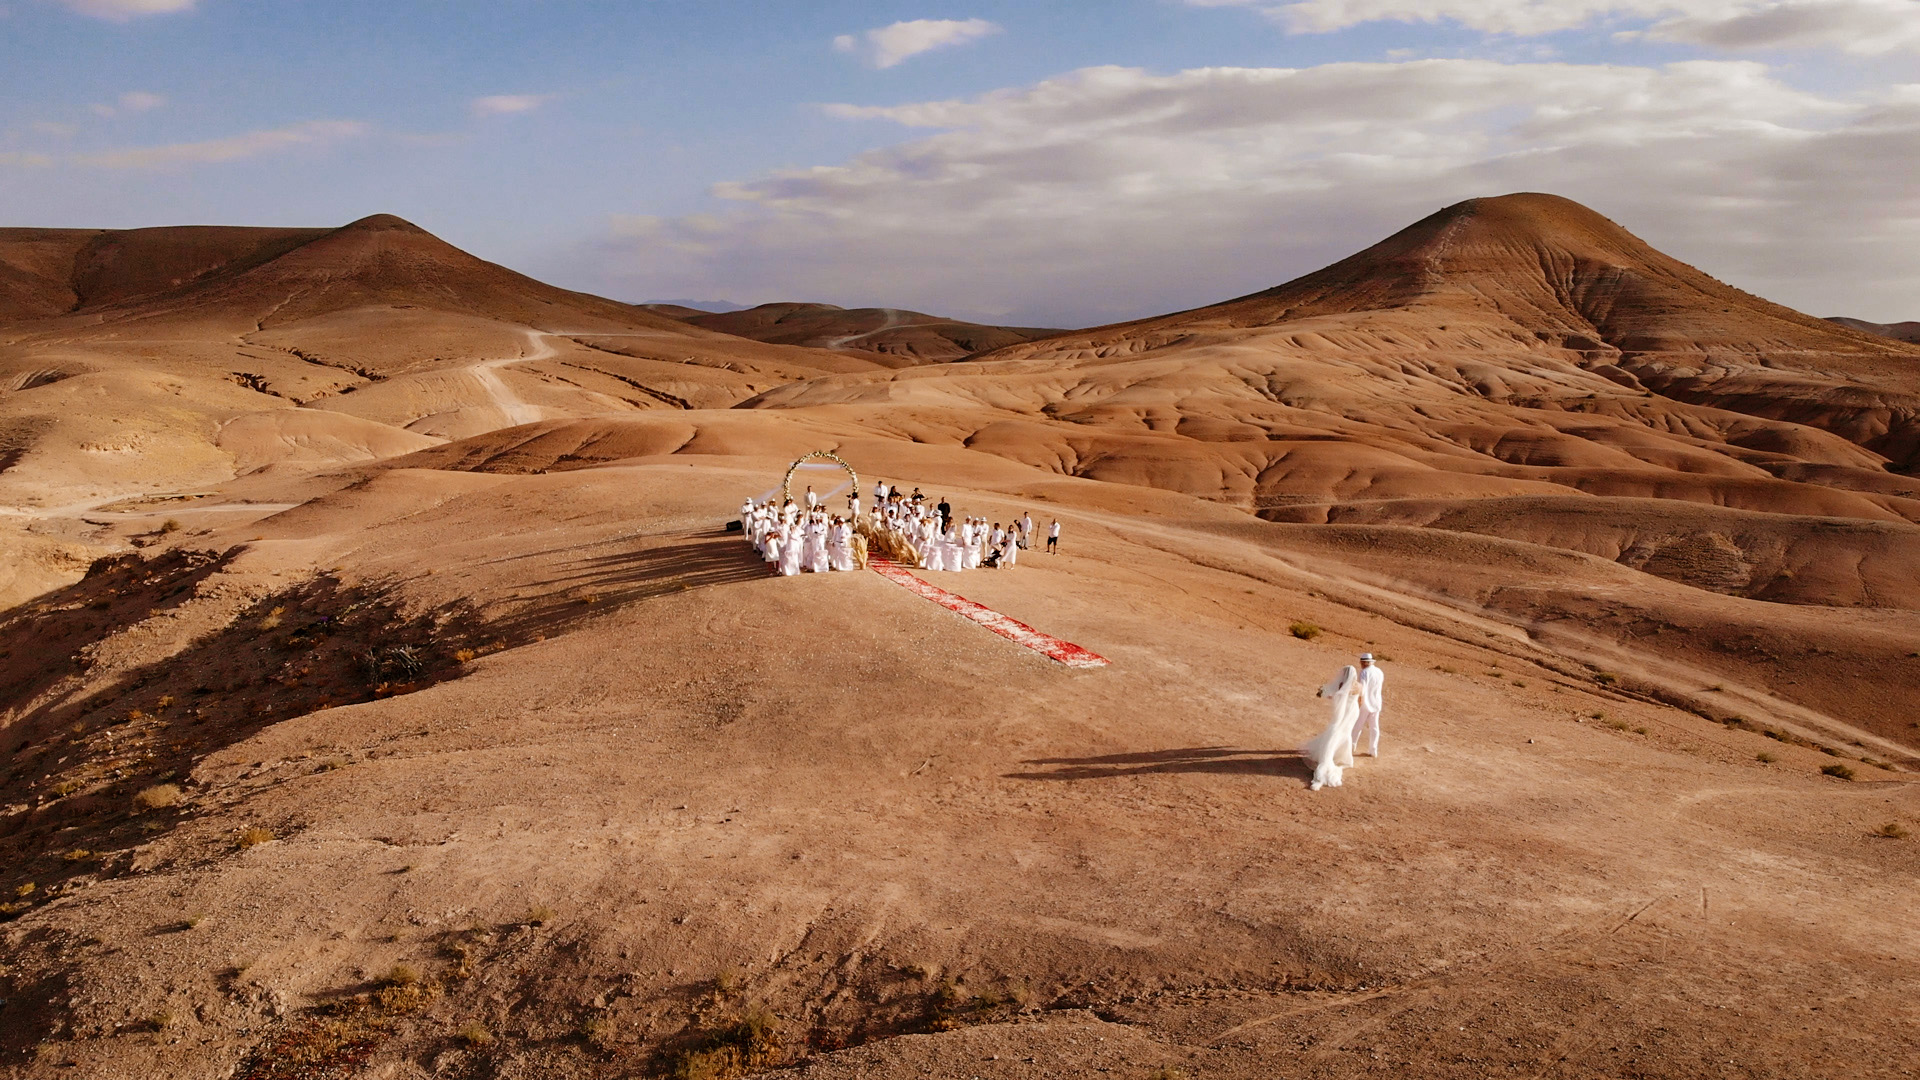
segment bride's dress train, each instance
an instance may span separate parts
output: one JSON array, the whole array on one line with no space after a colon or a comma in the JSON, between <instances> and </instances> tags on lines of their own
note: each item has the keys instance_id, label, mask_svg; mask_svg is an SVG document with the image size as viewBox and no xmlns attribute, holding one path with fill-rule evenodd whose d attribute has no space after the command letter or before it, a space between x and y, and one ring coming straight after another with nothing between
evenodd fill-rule
<instances>
[{"instance_id":1,"label":"bride's dress train","mask_svg":"<svg viewBox=\"0 0 1920 1080\"><path fill-rule=\"evenodd\" d=\"M1332 713L1328 727L1301 748L1302 756L1315 767L1310 789L1318 790L1325 786L1341 787L1343 770L1353 765L1352 747L1354 726L1358 718L1360 705L1358 676L1355 667L1345 666L1335 678L1320 689L1318 696L1331 699Z\"/></svg>"}]
</instances>

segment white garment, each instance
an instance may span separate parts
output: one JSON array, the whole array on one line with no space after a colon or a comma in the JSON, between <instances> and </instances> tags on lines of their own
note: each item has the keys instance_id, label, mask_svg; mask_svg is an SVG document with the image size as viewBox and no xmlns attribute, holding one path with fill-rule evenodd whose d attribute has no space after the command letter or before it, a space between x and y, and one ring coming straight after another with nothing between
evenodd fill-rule
<instances>
[{"instance_id":1,"label":"white garment","mask_svg":"<svg viewBox=\"0 0 1920 1080\"><path fill-rule=\"evenodd\" d=\"M808 528L808 571L819 573L830 572L830 559L827 540L827 525L816 520Z\"/></svg>"},{"instance_id":2,"label":"white garment","mask_svg":"<svg viewBox=\"0 0 1920 1080\"><path fill-rule=\"evenodd\" d=\"M779 535L778 547L779 569L781 576L792 576L800 573L802 566L802 545L799 527L790 526L782 529Z\"/></svg>"},{"instance_id":3,"label":"white garment","mask_svg":"<svg viewBox=\"0 0 1920 1080\"><path fill-rule=\"evenodd\" d=\"M848 572L857 569L852 543L853 529L844 522L833 528L830 539L831 543L830 560L831 568L835 571Z\"/></svg>"},{"instance_id":4,"label":"white garment","mask_svg":"<svg viewBox=\"0 0 1920 1080\"><path fill-rule=\"evenodd\" d=\"M1318 790L1325 786L1342 786L1342 770L1353 764L1352 749L1354 725L1358 716L1360 697L1357 674L1353 666L1346 666L1335 678L1320 689L1319 696L1331 699L1331 717L1327 728L1301 748L1302 755L1314 768L1310 789Z\"/></svg>"},{"instance_id":5,"label":"white garment","mask_svg":"<svg viewBox=\"0 0 1920 1080\"><path fill-rule=\"evenodd\" d=\"M1358 714L1352 740L1354 749L1358 750L1363 738L1367 741L1367 755L1377 757L1380 734L1379 717L1383 702L1382 693L1384 676L1377 664L1369 664L1359 670L1359 690L1360 698Z\"/></svg>"}]
</instances>

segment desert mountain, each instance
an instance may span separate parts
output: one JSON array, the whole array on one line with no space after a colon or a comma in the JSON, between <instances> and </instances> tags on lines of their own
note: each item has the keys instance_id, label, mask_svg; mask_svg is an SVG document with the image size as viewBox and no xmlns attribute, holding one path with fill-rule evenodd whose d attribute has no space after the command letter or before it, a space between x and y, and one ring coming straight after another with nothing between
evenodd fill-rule
<instances>
[{"instance_id":1,"label":"desert mountain","mask_svg":"<svg viewBox=\"0 0 1920 1080\"><path fill-rule=\"evenodd\" d=\"M989 326L892 308L845 309L833 305L809 303L772 303L734 312L673 314L694 325L765 342L829 349L878 353L909 364L953 361L978 352L1061 333L1053 329Z\"/></svg>"},{"instance_id":2,"label":"desert mountain","mask_svg":"<svg viewBox=\"0 0 1920 1080\"><path fill-rule=\"evenodd\" d=\"M1842 326L1878 336L1891 338L1908 343L1920 343L1920 321L1911 321L1889 324L1885 324L1844 317L1829 317L1826 321Z\"/></svg>"},{"instance_id":3,"label":"desert mountain","mask_svg":"<svg viewBox=\"0 0 1920 1080\"><path fill-rule=\"evenodd\" d=\"M1909 1071L1920 940L1920 729L1897 703L1920 696L1920 494L1910 433L1920 349L1810 318L1728 288L1566 200L1529 194L1463 203L1297 282L1194 311L1008 344L955 364L754 340L535 283L386 218L333 230L5 234L0 269L0 589L0 1073L28 1078L720 1076L791 1063L806 1077L1312 1076L1897 1076ZM777 576L725 523L812 450L994 521L1062 522L1062 551L927 581L1111 661L1070 670L872 572ZM1310 792L1297 748L1327 721L1315 689L1364 648L1387 670L1386 741L1336 788ZM801 309L793 325L872 334L870 316Z\"/></svg>"},{"instance_id":4,"label":"desert mountain","mask_svg":"<svg viewBox=\"0 0 1920 1080\"><path fill-rule=\"evenodd\" d=\"M395 217L382 215L335 229L158 228L124 231L11 229L0 235L0 505L90 509L135 496L197 490L264 469L311 470L409 453L445 440L540 419L725 406L796 379L876 367L858 355L766 345L706 330L624 304L553 287L476 258ZM76 540L72 523L36 522L27 536L0 517L0 544L11 552L0 597L14 601L78 573L99 550Z\"/></svg>"}]
</instances>

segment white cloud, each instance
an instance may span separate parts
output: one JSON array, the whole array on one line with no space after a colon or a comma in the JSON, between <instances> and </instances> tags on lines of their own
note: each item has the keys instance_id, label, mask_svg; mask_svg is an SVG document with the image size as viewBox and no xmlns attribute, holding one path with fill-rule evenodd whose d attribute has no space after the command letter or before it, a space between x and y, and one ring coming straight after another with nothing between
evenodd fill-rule
<instances>
[{"instance_id":1,"label":"white cloud","mask_svg":"<svg viewBox=\"0 0 1920 1080\"><path fill-rule=\"evenodd\" d=\"M1622 31L1619 36L1708 45L1728 49L1834 47L1857 53L1879 53L1920 48L1920 3L1915 0L1299 0L1286 4L1273 0L1184 0L1191 7L1255 7L1296 33L1326 33L1373 22L1451 22L1491 34L1538 35L1630 20L1649 25Z\"/></svg>"},{"instance_id":2,"label":"white cloud","mask_svg":"<svg viewBox=\"0 0 1920 1080\"><path fill-rule=\"evenodd\" d=\"M235 161L302 146L321 145L362 136L370 130L368 125L355 121L312 121L283 128L249 133L211 140L115 150L77 156L74 161L83 165L121 169L147 169Z\"/></svg>"},{"instance_id":3,"label":"white cloud","mask_svg":"<svg viewBox=\"0 0 1920 1080\"><path fill-rule=\"evenodd\" d=\"M495 95L476 98L470 103L470 112L477 117L487 117L531 113L559 96L554 94L520 94L516 95Z\"/></svg>"},{"instance_id":4,"label":"white cloud","mask_svg":"<svg viewBox=\"0 0 1920 1080\"><path fill-rule=\"evenodd\" d=\"M917 20L900 22L867 31L861 35L842 35L834 39L834 47L843 52L858 54L875 68L891 68L912 57L933 50L967 43L1002 32L1002 27L987 20L975 18L964 20Z\"/></svg>"},{"instance_id":5,"label":"white cloud","mask_svg":"<svg viewBox=\"0 0 1920 1080\"><path fill-rule=\"evenodd\" d=\"M1841 100L1790 88L1759 63L1697 61L1658 67L1431 60L1399 64L1335 64L1305 69L1202 69L1166 75L1099 67L973 99L830 109L831 115L931 129L926 135L840 163L718 186L734 210L697 218L625 219L602 253L605 281L627 293L821 299L1053 323L1087 324L1215 301L1278 283L1346 255L1455 200L1524 190L1551 191L1592 205L1666 250L1735 283L1820 313L1905 311L1920 292L1920 190L1908 177L1920 154L1920 90L1873 101Z\"/></svg>"},{"instance_id":6,"label":"white cloud","mask_svg":"<svg viewBox=\"0 0 1920 1080\"><path fill-rule=\"evenodd\" d=\"M1656 40L1697 44L1729 49L1757 49L1827 47L1857 54L1881 54L1904 50L1920 51L1920 4L1913 0L1805 0L1801 2L1776 3L1730 13L1680 15L1654 24L1643 35Z\"/></svg>"},{"instance_id":7,"label":"white cloud","mask_svg":"<svg viewBox=\"0 0 1920 1080\"><path fill-rule=\"evenodd\" d=\"M161 95L144 91L133 91L122 94L117 100L117 104L96 103L88 107L92 112L104 118L110 118L122 111L138 113L152 110L161 107L167 103L167 99Z\"/></svg>"},{"instance_id":8,"label":"white cloud","mask_svg":"<svg viewBox=\"0 0 1920 1080\"><path fill-rule=\"evenodd\" d=\"M31 125L33 132L57 138L69 138L78 133L78 128L74 125L48 121L37 121Z\"/></svg>"},{"instance_id":9,"label":"white cloud","mask_svg":"<svg viewBox=\"0 0 1920 1080\"><path fill-rule=\"evenodd\" d=\"M197 0L59 0L69 9L84 15L116 21L125 21L138 17L191 11L196 5Z\"/></svg>"}]
</instances>

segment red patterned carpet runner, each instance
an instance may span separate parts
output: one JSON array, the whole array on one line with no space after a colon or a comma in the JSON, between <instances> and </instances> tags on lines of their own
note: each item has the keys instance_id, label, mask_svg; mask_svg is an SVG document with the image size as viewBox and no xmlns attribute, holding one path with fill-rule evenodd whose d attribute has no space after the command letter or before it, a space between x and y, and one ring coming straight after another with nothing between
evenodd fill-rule
<instances>
[{"instance_id":1,"label":"red patterned carpet runner","mask_svg":"<svg viewBox=\"0 0 1920 1080\"><path fill-rule=\"evenodd\" d=\"M887 579L1004 637L1070 667L1087 668L1108 666L1108 660L1082 647L1050 636L984 606L932 585L887 559L874 557L869 560L869 567Z\"/></svg>"}]
</instances>

